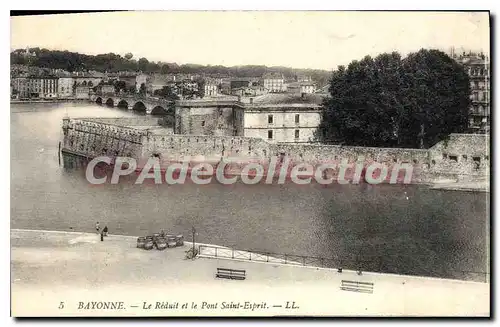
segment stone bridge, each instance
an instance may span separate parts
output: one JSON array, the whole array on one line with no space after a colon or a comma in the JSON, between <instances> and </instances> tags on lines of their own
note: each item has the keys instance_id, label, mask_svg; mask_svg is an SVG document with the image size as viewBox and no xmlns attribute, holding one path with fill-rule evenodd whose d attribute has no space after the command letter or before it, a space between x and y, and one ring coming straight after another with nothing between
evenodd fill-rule
<instances>
[{"instance_id":1,"label":"stone bridge","mask_svg":"<svg viewBox=\"0 0 500 327\"><path fill-rule=\"evenodd\" d=\"M169 110L169 101L162 99L146 97L131 96L121 95L102 95L94 94L96 95L91 95L90 100L98 104L106 105L112 107L117 107L153 115L173 115L174 113L172 109Z\"/></svg>"}]
</instances>

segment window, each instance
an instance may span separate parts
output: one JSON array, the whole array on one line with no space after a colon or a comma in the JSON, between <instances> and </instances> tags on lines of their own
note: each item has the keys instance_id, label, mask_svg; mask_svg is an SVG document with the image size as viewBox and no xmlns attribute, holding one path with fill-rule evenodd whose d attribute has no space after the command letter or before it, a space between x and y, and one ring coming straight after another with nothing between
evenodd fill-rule
<instances>
[{"instance_id":1,"label":"window","mask_svg":"<svg viewBox=\"0 0 500 327\"><path fill-rule=\"evenodd\" d=\"M458 160L457 156L453 156L451 155L450 154L449 159L453 161L458 162Z\"/></svg>"},{"instance_id":2,"label":"window","mask_svg":"<svg viewBox=\"0 0 500 327\"><path fill-rule=\"evenodd\" d=\"M206 126L205 125L205 121L202 121L201 124L202 127Z\"/></svg>"},{"instance_id":3,"label":"window","mask_svg":"<svg viewBox=\"0 0 500 327\"><path fill-rule=\"evenodd\" d=\"M447 157L448 157L446 153L443 153L443 159L447 159Z\"/></svg>"},{"instance_id":4,"label":"window","mask_svg":"<svg viewBox=\"0 0 500 327\"><path fill-rule=\"evenodd\" d=\"M295 123L298 124L300 120L299 115L300 114L296 114L295 117Z\"/></svg>"},{"instance_id":5,"label":"window","mask_svg":"<svg viewBox=\"0 0 500 327\"><path fill-rule=\"evenodd\" d=\"M299 137L300 130L299 132L299 130L295 130L295 139L298 139Z\"/></svg>"},{"instance_id":6,"label":"window","mask_svg":"<svg viewBox=\"0 0 500 327\"><path fill-rule=\"evenodd\" d=\"M268 132L268 139L273 139L273 132L274 131L270 130Z\"/></svg>"},{"instance_id":7,"label":"window","mask_svg":"<svg viewBox=\"0 0 500 327\"><path fill-rule=\"evenodd\" d=\"M268 115L268 124L273 124L273 115Z\"/></svg>"}]
</instances>

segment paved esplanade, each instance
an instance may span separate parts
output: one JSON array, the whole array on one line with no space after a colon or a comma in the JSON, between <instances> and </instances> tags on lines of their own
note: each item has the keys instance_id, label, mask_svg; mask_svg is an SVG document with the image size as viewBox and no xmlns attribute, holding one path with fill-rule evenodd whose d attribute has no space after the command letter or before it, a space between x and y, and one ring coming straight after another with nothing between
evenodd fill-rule
<instances>
[{"instance_id":1,"label":"paved esplanade","mask_svg":"<svg viewBox=\"0 0 500 327\"><path fill-rule=\"evenodd\" d=\"M12 254L12 312L13 316L34 315L45 316L66 314L81 315L157 315L162 316L185 315L322 315L459 315L487 315L489 311L489 283L370 273L364 273L360 276L350 270L339 273L335 270L272 264L201 258L186 261L185 252L190 246L189 242L183 247L161 251L136 249L136 237L110 235L101 243L98 234L11 230ZM78 310L79 303L89 301L124 301L125 310ZM350 280L371 282L375 285L373 294L344 291L340 289L341 280ZM247 279L243 281L221 280L214 277L217 267L246 269ZM223 301L226 305L232 302L266 303L267 309L223 309ZM189 304L188 309L155 309L157 302ZM297 309L286 310L273 305L285 305L287 301L294 301ZM143 309L144 302L153 306L147 310ZM193 301L198 304L197 310L190 307ZM57 308L64 300L64 310ZM217 305L217 309L209 309L210 305ZM205 309L201 309L205 301Z\"/></svg>"}]
</instances>

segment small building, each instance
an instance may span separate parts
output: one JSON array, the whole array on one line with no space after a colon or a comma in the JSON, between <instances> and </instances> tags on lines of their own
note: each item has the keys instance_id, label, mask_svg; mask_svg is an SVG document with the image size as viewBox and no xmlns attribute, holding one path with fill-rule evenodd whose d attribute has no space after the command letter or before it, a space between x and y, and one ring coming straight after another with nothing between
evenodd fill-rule
<instances>
[{"instance_id":1,"label":"small building","mask_svg":"<svg viewBox=\"0 0 500 327\"><path fill-rule=\"evenodd\" d=\"M100 93L102 95L114 95L115 93L115 89L114 85L108 84L103 84L99 86L98 87L98 93Z\"/></svg>"},{"instance_id":2,"label":"small building","mask_svg":"<svg viewBox=\"0 0 500 327\"><path fill-rule=\"evenodd\" d=\"M136 80L135 84L136 88L136 92L139 93L142 84L146 85L145 86L147 91L147 86L149 78L149 76L145 74L140 74L136 76Z\"/></svg>"},{"instance_id":3,"label":"small building","mask_svg":"<svg viewBox=\"0 0 500 327\"><path fill-rule=\"evenodd\" d=\"M304 93L309 94L315 93L316 89L315 84L311 82L292 82L287 85L287 92L289 93L296 94L300 94Z\"/></svg>"}]
</instances>

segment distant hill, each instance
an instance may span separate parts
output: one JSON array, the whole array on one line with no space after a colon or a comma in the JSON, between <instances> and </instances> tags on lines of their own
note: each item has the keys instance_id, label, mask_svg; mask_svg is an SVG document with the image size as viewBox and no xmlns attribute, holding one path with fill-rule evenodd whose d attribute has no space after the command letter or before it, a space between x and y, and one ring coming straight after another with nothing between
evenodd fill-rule
<instances>
[{"instance_id":1,"label":"distant hill","mask_svg":"<svg viewBox=\"0 0 500 327\"><path fill-rule=\"evenodd\" d=\"M251 65L227 67L219 65L213 66L209 65L187 64L179 65L175 63L157 62L151 62L144 58L134 59L131 53L124 56L112 53L93 55L80 54L75 52L52 50L36 48L30 48L28 54L24 48L12 51L10 55L11 61L11 65L16 64L34 66L43 68L60 69L71 72L76 71L88 71L92 70L104 72L135 71L140 71L148 73L158 72L159 73L174 73L201 74L211 76L244 77L260 77L266 73L277 73L282 74L288 79L294 79L297 75L309 76L321 86L326 84L332 72L316 69L297 69L286 67L269 67L262 65Z\"/></svg>"}]
</instances>

